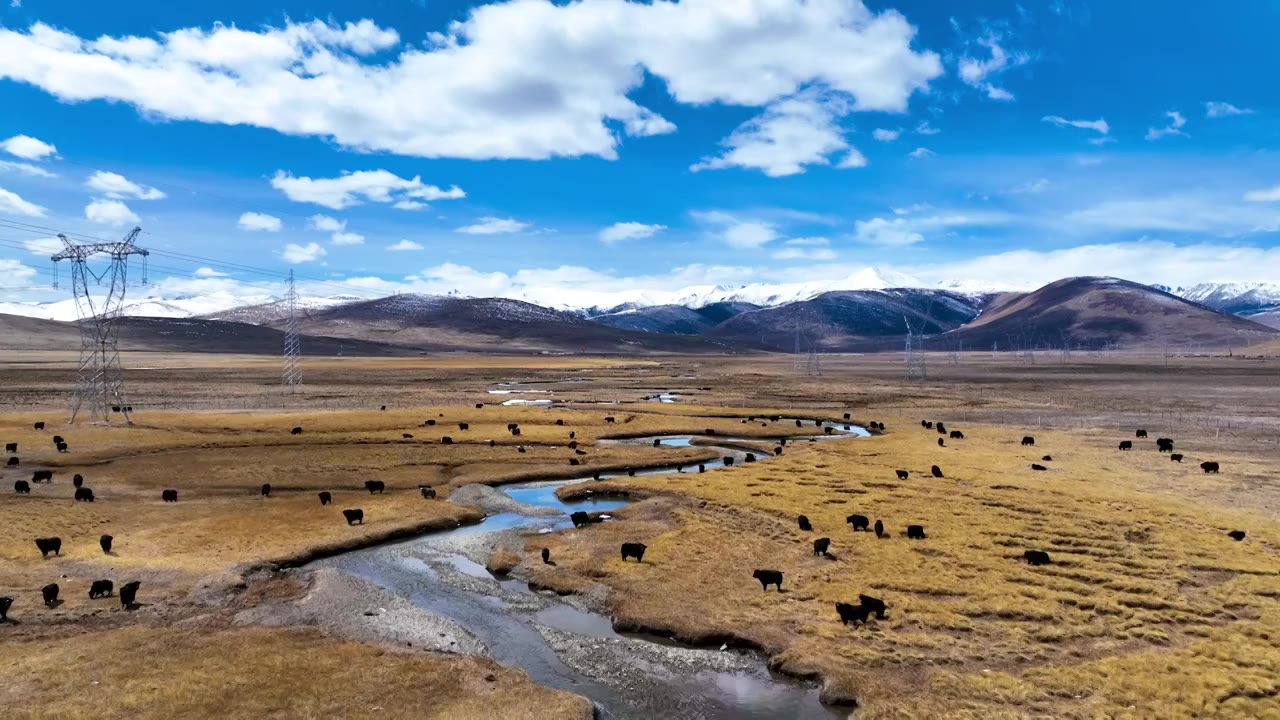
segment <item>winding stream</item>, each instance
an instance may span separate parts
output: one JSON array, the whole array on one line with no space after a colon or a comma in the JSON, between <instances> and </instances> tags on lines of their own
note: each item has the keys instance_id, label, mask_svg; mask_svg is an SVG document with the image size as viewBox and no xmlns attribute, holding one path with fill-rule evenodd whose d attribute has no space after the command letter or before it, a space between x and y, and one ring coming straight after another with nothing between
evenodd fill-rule
<instances>
[{"instance_id":1,"label":"winding stream","mask_svg":"<svg viewBox=\"0 0 1280 720\"><path fill-rule=\"evenodd\" d=\"M555 594L532 592L523 581L494 578L478 561L503 534L549 532L571 526L567 514L576 510L606 511L627 505L624 499L592 499L567 504L554 495L557 487L591 480L569 478L507 485L498 488L521 504L560 511L557 516L533 517L512 513L491 514L481 524L425 535L406 542L357 550L311 564L315 567L331 567L373 583L411 601L415 605L454 620L478 638L497 662L521 668L538 683L586 696L596 704L597 718L700 718L708 720L790 720L842 717L846 714L821 704L815 687L771 674L756 654L684 647L664 639L617 633L608 617L583 610ZM655 439L665 446L695 446L717 452L716 468L727 456L741 462L747 451L729 446L703 443L759 442L768 438L711 438L683 435L641 437L603 442L653 446ZM835 434L811 437L816 441L867 436L861 427L839 425ZM674 466L636 471L637 477L677 473ZM788 442L803 441L810 437L791 437ZM623 471L601 477L626 476Z\"/></svg>"}]
</instances>

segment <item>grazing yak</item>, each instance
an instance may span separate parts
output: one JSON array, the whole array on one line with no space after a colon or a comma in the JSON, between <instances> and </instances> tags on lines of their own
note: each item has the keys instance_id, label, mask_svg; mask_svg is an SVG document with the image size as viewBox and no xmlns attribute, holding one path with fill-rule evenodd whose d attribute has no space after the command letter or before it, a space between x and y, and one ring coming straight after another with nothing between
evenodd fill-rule
<instances>
[{"instance_id":1,"label":"grazing yak","mask_svg":"<svg viewBox=\"0 0 1280 720\"><path fill-rule=\"evenodd\" d=\"M97 580L92 583L88 595L89 599L97 599L103 597L109 597L113 592L114 587L112 581L108 580Z\"/></svg>"},{"instance_id":2,"label":"grazing yak","mask_svg":"<svg viewBox=\"0 0 1280 720\"><path fill-rule=\"evenodd\" d=\"M1021 446L1035 446L1035 441L1034 437L1030 436L1024 436L1021 441Z\"/></svg>"},{"instance_id":3,"label":"grazing yak","mask_svg":"<svg viewBox=\"0 0 1280 720\"><path fill-rule=\"evenodd\" d=\"M383 493L385 490L385 483L382 481L374 480L364 481L364 486L371 494L375 493Z\"/></svg>"},{"instance_id":4,"label":"grazing yak","mask_svg":"<svg viewBox=\"0 0 1280 720\"><path fill-rule=\"evenodd\" d=\"M662 443L660 438L654 438L652 446L656 448L661 447Z\"/></svg>"},{"instance_id":5,"label":"grazing yak","mask_svg":"<svg viewBox=\"0 0 1280 720\"><path fill-rule=\"evenodd\" d=\"M909 525L907 528L907 535L908 539L926 539L925 531L922 525Z\"/></svg>"},{"instance_id":6,"label":"grazing yak","mask_svg":"<svg viewBox=\"0 0 1280 720\"><path fill-rule=\"evenodd\" d=\"M557 418L554 424L558 426L564 426L564 422L563 418Z\"/></svg>"},{"instance_id":7,"label":"grazing yak","mask_svg":"<svg viewBox=\"0 0 1280 720\"><path fill-rule=\"evenodd\" d=\"M496 441L492 439L489 442L489 447L493 448L494 447L496 446Z\"/></svg>"},{"instance_id":8,"label":"grazing yak","mask_svg":"<svg viewBox=\"0 0 1280 720\"><path fill-rule=\"evenodd\" d=\"M927 429L932 429L933 425L934 424L930 421L921 420L921 426Z\"/></svg>"},{"instance_id":9,"label":"grazing yak","mask_svg":"<svg viewBox=\"0 0 1280 720\"><path fill-rule=\"evenodd\" d=\"M1126 440L1119 443L1118 449L1122 451L1132 450L1132 441Z\"/></svg>"},{"instance_id":10,"label":"grazing yak","mask_svg":"<svg viewBox=\"0 0 1280 720\"><path fill-rule=\"evenodd\" d=\"M781 456L783 453L783 447L779 446L774 448L773 453L776 456Z\"/></svg>"},{"instance_id":11,"label":"grazing yak","mask_svg":"<svg viewBox=\"0 0 1280 720\"><path fill-rule=\"evenodd\" d=\"M94 502L95 498L92 489L85 487L75 489L74 498L76 502Z\"/></svg>"},{"instance_id":12,"label":"grazing yak","mask_svg":"<svg viewBox=\"0 0 1280 720\"><path fill-rule=\"evenodd\" d=\"M813 541L813 555L818 556L824 556L828 553L830 542L830 538L820 538Z\"/></svg>"},{"instance_id":13,"label":"grazing yak","mask_svg":"<svg viewBox=\"0 0 1280 720\"><path fill-rule=\"evenodd\" d=\"M14 601L9 597L0 597L0 623L8 622L7 614Z\"/></svg>"},{"instance_id":14,"label":"grazing yak","mask_svg":"<svg viewBox=\"0 0 1280 720\"><path fill-rule=\"evenodd\" d=\"M732 467L735 461L732 456L726 456L723 462L724 466L728 467Z\"/></svg>"},{"instance_id":15,"label":"grazing yak","mask_svg":"<svg viewBox=\"0 0 1280 720\"><path fill-rule=\"evenodd\" d=\"M510 431L510 435L517 437L521 435L521 429L519 428L515 428Z\"/></svg>"},{"instance_id":16,"label":"grazing yak","mask_svg":"<svg viewBox=\"0 0 1280 720\"><path fill-rule=\"evenodd\" d=\"M598 471L593 471L593 472L592 476L593 480L597 481L601 480L601 471L596 470Z\"/></svg>"},{"instance_id":17,"label":"grazing yak","mask_svg":"<svg viewBox=\"0 0 1280 720\"><path fill-rule=\"evenodd\" d=\"M843 413L843 414L842 418L847 421L851 419L851 414L849 413ZM874 425L874 421L872 424Z\"/></svg>"},{"instance_id":18,"label":"grazing yak","mask_svg":"<svg viewBox=\"0 0 1280 720\"><path fill-rule=\"evenodd\" d=\"M141 582L136 580L125 584L120 588L119 597L122 610L131 610L136 603L136 596Z\"/></svg>"},{"instance_id":19,"label":"grazing yak","mask_svg":"<svg viewBox=\"0 0 1280 720\"><path fill-rule=\"evenodd\" d=\"M65 442L65 438L59 435L52 436L52 442L55 446L61 443Z\"/></svg>"},{"instance_id":20,"label":"grazing yak","mask_svg":"<svg viewBox=\"0 0 1280 720\"><path fill-rule=\"evenodd\" d=\"M1044 461L1048 462L1053 460L1053 459L1050 455L1046 455L1041 458L1042 461Z\"/></svg>"},{"instance_id":21,"label":"grazing yak","mask_svg":"<svg viewBox=\"0 0 1280 720\"><path fill-rule=\"evenodd\" d=\"M302 427L298 426L291 429L290 434L293 435L300 435L303 431Z\"/></svg>"},{"instance_id":22,"label":"grazing yak","mask_svg":"<svg viewBox=\"0 0 1280 720\"><path fill-rule=\"evenodd\" d=\"M436 492L432 486L426 485L420 485L419 487L421 495L425 499L435 499L437 496Z\"/></svg>"},{"instance_id":23,"label":"grazing yak","mask_svg":"<svg viewBox=\"0 0 1280 720\"><path fill-rule=\"evenodd\" d=\"M104 554L111 554L113 541L113 536L109 535L102 535L100 538L100 546Z\"/></svg>"},{"instance_id":24,"label":"grazing yak","mask_svg":"<svg viewBox=\"0 0 1280 720\"><path fill-rule=\"evenodd\" d=\"M1047 467L1042 465L1033 463L1030 467L1034 471L1047 471Z\"/></svg>"},{"instance_id":25,"label":"grazing yak","mask_svg":"<svg viewBox=\"0 0 1280 720\"><path fill-rule=\"evenodd\" d=\"M569 458L568 463L572 466L578 466L580 465L580 461L576 458Z\"/></svg>"},{"instance_id":26,"label":"grazing yak","mask_svg":"<svg viewBox=\"0 0 1280 720\"><path fill-rule=\"evenodd\" d=\"M880 599L871 596L863 595L859 595L860 603L874 612L878 619L885 619L885 615L887 608L886 604Z\"/></svg>"},{"instance_id":27,"label":"grazing yak","mask_svg":"<svg viewBox=\"0 0 1280 720\"><path fill-rule=\"evenodd\" d=\"M609 424L612 424L616 422L616 418L612 416L609 416L605 417L605 422Z\"/></svg>"},{"instance_id":28,"label":"grazing yak","mask_svg":"<svg viewBox=\"0 0 1280 720\"><path fill-rule=\"evenodd\" d=\"M460 431L469 431L469 423L461 422L457 424Z\"/></svg>"},{"instance_id":29,"label":"grazing yak","mask_svg":"<svg viewBox=\"0 0 1280 720\"><path fill-rule=\"evenodd\" d=\"M1039 550L1026 550L1024 553L1024 558L1030 565L1035 566L1052 564L1050 558L1047 552Z\"/></svg>"},{"instance_id":30,"label":"grazing yak","mask_svg":"<svg viewBox=\"0 0 1280 720\"><path fill-rule=\"evenodd\" d=\"M17 456L12 456L8 458L7 465L9 467L14 467L20 465L20 460Z\"/></svg>"},{"instance_id":31,"label":"grazing yak","mask_svg":"<svg viewBox=\"0 0 1280 720\"><path fill-rule=\"evenodd\" d=\"M944 476L942 471L938 465L932 465L931 468L931 473L933 477L938 478L943 478Z\"/></svg>"},{"instance_id":32,"label":"grazing yak","mask_svg":"<svg viewBox=\"0 0 1280 720\"><path fill-rule=\"evenodd\" d=\"M895 471L898 479L903 480L908 479L909 475L909 471L899 469Z\"/></svg>"},{"instance_id":33,"label":"grazing yak","mask_svg":"<svg viewBox=\"0 0 1280 720\"><path fill-rule=\"evenodd\" d=\"M260 492L262 497L266 498L270 497L271 491L271 485L268 483L266 483L261 486Z\"/></svg>"},{"instance_id":34,"label":"grazing yak","mask_svg":"<svg viewBox=\"0 0 1280 720\"><path fill-rule=\"evenodd\" d=\"M853 514L846 517L846 522L852 525L854 531L865 531L869 529L870 521L867 516L859 514Z\"/></svg>"},{"instance_id":35,"label":"grazing yak","mask_svg":"<svg viewBox=\"0 0 1280 720\"><path fill-rule=\"evenodd\" d=\"M362 509L345 509L341 511L348 525L360 524L363 525L364 514Z\"/></svg>"},{"instance_id":36,"label":"grazing yak","mask_svg":"<svg viewBox=\"0 0 1280 720\"><path fill-rule=\"evenodd\" d=\"M176 503L178 500L178 491L175 489L167 489L162 491L162 501Z\"/></svg>"},{"instance_id":37,"label":"grazing yak","mask_svg":"<svg viewBox=\"0 0 1280 720\"><path fill-rule=\"evenodd\" d=\"M451 436L442 436L441 440L441 444L448 445L453 444L453 440Z\"/></svg>"},{"instance_id":38,"label":"grazing yak","mask_svg":"<svg viewBox=\"0 0 1280 720\"><path fill-rule=\"evenodd\" d=\"M698 466L698 472L701 473L705 473L706 469L705 464L700 463Z\"/></svg>"},{"instance_id":39,"label":"grazing yak","mask_svg":"<svg viewBox=\"0 0 1280 720\"><path fill-rule=\"evenodd\" d=\"M938 434L947 434L947 431L943 422L939 422L935 424Z\"/></svg>"},{"instance_id":40,"label":"grazing yak","mask_svg":"<svg viewBox=\"0 0 1280 720\"><path fill-rule=\"evenodd\" d=\"M51 552L56 556L60 555L60 549L63 541L58 537L40 538L35 539L35 543L42 554L42 557L46 557Z\"/></svg>"},{"instance_id":41,"label":"grazing yak","mask_svg":"<svg viewBox=\"0 0 1280 720\"><path fill-rule=\"evenodd\" d=\"M45 430L45 422L41 421L33 423L33 428L36 430Z\"/></svg>"},{"instance_id":42,"label":"grazing yak","mask_svg":"<svg viewBox=\"0 0 1280 720\"><path fill-rule=\"evenodd\" d=\"M756 569L753 573L753 577L761 583L763 591L767 591L768 585L775 585L780 593L784 574L780 571L760 569Z\"/></svg>"},{"instance_id":43,"label":"grazing yak","mask_svg":"<svg viewBox=\"0 0 1280 720\"><path fill-rule=\"evenodd\" d=\"M584 511L576 511L570 514L570 518L575 528L580 528L591 524L590 516Z\"/></svg>"},{"instance_id":44,"label":"grazing yak","mask_svg":"<svg viewBox=\"0 0 1280 720\"><path fill-rule=\"evenodd\" d=\"M59 587L56 583L50 583L42 588L42 595L44 604L49 607L56 605L58 601Z\"/></svg>"},{"instance_id":45,"label":"grazing yak","mask_svg":"<svg viewBox=\"0 0 1280 720\"><path fill-rule=\"evenodd\" d=\"M1218 474L1220 469L1218 462L1214 461L1201 462L1200 466L1205 474L1209 473Z\"/></svg>"},{"instance_id":46,"label":"grazing yak","mask_svg":"<svg viewBox=\"0 0 1280 720\"><path fill-rule=\"evenodd\" d=\"M1183 455L1178 453L1170 455L1171 462L1172 461L1181 463L1183 459Z\"/></svg>"},{"instance_id":47,"label":"grazing yak","mask_svg":"<svg viewBox=\"0 0 1280 720\"><path fill-rule=\"evenodd\" d=\"M876 519L873 529L878 539L886 536L884 525L880 519Z\"/></svg>"},{"instance_id":48,"label":"grazing yak","mask_svg":"<svg viewBox=\"0 0 1280 720\"><path fill-rule=\"evenodd\" d=\"M949 437L952 439L964 439L964 434L960 431L954 430L949 433Z\"/></svg>"},{"instance_id":49,"label":"grazing yak","mask_svg":"<svg viewBox=\"0 0 1280 720\"><path fill-rule=\"evenodd\" d=\"M1236 541L1240 541L1244 540L1246 536L1246 532L1241 530L1234 530L1227 533L1229 537Z\"/></svg>"},{"instance_id":50,"label":"grazing yak","mask_svg":"<svg viewBox=\"0 0 1280 720\"><path fill-rule=\"evenodd\" d=\"M31 483L47 482L51 482L54 472L51 470L38 470L33 472Z\"/></svg>"},{"instance_id":51,"label":"grazing yak","mask_svg":"<svg viewBox=\"0 0 1280 720\"><path fill-rule=\"evenodd\" d=\"M78 488L83 487L84 477L80 474L75 474L72 481L73 487Z\"/></svg>"},{"instance_id":52,"label":"grazing yak","mask_svg":"<svg viewBox=\"0 0 1280 720\"><path fill-rule=\"evenodd\" d=\"M1135 433L1135 438L1147 438L1149 433L1144 429L1138 429Z\"/></svg>"},{"instance_id":53,"label":"grazing yak","mask_svg":"<svg viewBox=\"0 0 1280 720\"><path fill-rule=\"evenodd\" d=\"M475 409L483 409L484 406L483 403L476 403L475 405Z\"/></svg>"},{"instance_id":54,"label":"grazing yak","mask_svg":"<svg viewBox=\"0 0 1280 720\"><path fill-rule=\"evenodd\" d=\"M864 605L855 605L847 603L838 602L834 605L842 623L847 626L850 622L866 624L871 613L872 609Z\"/></svg>"},{"instance_id":55,"label":"grazing yak","mask_svg":"<svg viewBox=\"0 0 1280 720\"><path fill-rule=\"evenodd\" d=\"M436 421L433 419L429 419L424 421L423 426L431 427L432 426L436 425Z\"/></svg>"},{"instance_id":56,"label":"grazing yak","mask_svg":"<svg viewBox=\"0 0 1280 720\"><path fill-rule=\"evenodd\" d=\"M1159 438L1157 441L1158 451L1164 453L1172 453L1173 449L1173 443L1172 439L1164 438Z\"/></svg>"},{"instance_id":57,"label":"grazing yak","mask_svg":"<svg viewBox=\"0 0 1280 720\"><path fill-rule=\"evenodd\" d=\"M409 433L402 433L402 439L408 440L410 439L414 439L413 435Z\"/></svg>"},{"instance_id":58,"label":"grazing yak","mask_svg":"<svg viewBox=\"0 0 1280 720\"><path fill-rule=\"evenodd\" d=\"M630 557L634 557L637 562L643 562L643 556L647 548L643 543L623 543L621 546L621 558L624 562Z\"/></svg>"},{"instance_id":59,"label":"grazing yak","mask_svg":"<svg viewBox=\"0 0 1280 720\"><path fill-rule=\"evenodd\" d=\"M755 454L749 452L744 455L744 462L749 463L755 462L757 458Z\"/></svg>"},{"instance_id":60,"label":"grazing yak","mask_svg":"<svg viewBox=\"0 0 1280 720\"><path fill-rule=\"evenodd\" d=\"M941 437L937 439L937 443L939 447L945 447L945 443L943 437L942 439Z\"/></svg>"},{"instance_id":61,"label":"grazing yak","mask_svg":"<svg viewBox=\"0 0 1280 720\"><path fill-rule=\"evenodd\" d=\"M14 453L18 452L18 443L6 443L5 447L5 451L10 453Z\"/></svg>"},{"instance_id":62,"label":"grazing yak","mask_svg":"<svg viewBox=\"0 0 1280 720\"><path fill-rule=\"evenodd\" d=\"M812 527L809 518L805 515L801 514L798 518L798 526L801 531L812 531Z\"/></svg>"},{"instance_id":63,"label":"grazing yak","mask_svg":"<svg viewBox=\"0 0 1280 720\"><path fill-rule=\"evenodd\" d=\"M542 562L545 564L551 564L550 557L550 548L542 548L541 553Z\"/></svg>"},{"instance_id":64,"label":"grazing yak","mask_svg":"<svg viewBox=\"0 0 1280 720\"><path fill-rule=\"evenodd\" d=\"M58 453L65 453L69 452L69 445L65 442L57 443L56 448Z\"/></svg>"},{"instance_id":65,"label":"grazing yak","mask_svg":"<svg viewBox=\"0 0 1280 720\"><path fill-rule=\"evenodd\" d=\"M30 484L24 480L19 480L14 482L14 489L17 494L30 494Z\"/></svg>"},{"instance_id":66,"label":"grazing yak","mask_svg":"<svg viewBox=\"0 0 1280 720\"><path fill-rule=\"evenodd\" d=\"M322 491L318 493L318 494L321 505L324 506L331 504L331 493L327 491Z\"/></svg>"}]
</instances>

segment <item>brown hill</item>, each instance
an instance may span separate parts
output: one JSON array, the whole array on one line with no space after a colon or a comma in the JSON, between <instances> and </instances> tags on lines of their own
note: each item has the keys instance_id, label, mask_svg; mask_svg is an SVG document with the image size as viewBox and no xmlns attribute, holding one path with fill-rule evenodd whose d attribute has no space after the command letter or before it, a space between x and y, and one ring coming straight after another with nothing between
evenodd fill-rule
<instances>
[{"instance_id":1,"label":"brown hill","mask_svg":"<svg viewBox=\"0 0 1280 720\"><path fill-rule=\"evenodd\" d=\"M1059 280L1028 294L1010 294L997 297L976 319L960 328L935 338L947 347L1019 349L1069 346L1073 348L1192 346L1203 348L1241 346L1278 335L1276 330L1238 316L1225 314L1147 286L1115 278L1081 277Z\"/></svg>"}]
</instances>

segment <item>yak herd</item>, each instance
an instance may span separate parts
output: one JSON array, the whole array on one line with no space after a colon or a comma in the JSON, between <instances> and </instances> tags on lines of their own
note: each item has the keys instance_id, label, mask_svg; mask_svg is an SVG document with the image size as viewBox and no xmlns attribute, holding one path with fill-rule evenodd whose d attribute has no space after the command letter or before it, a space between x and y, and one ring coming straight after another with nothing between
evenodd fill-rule
<instances>
[{"instance_id":1,"label":"yak herd","mask_svg":"<svg viewBox=\"0 0 1280 720\"><path fill-rule=\"evenodd\" d=\"M834 606L842 624L865 623L873 616L884 620L887 608L883 600L860 594L858 604L838 602ZM855 532L873 532L878 539L890 536L882 520L855 513L845 519ZM783 571L757 568L752 574L766 592L771 585L782 592ZM943 422L921 420L921 427L938 432L938 446L945 446L943 439L962 440L966 437L960 430L948 430ZM52 482L54 470L34 470L31 481L19 480L14 483L15 492L21 495L29 494L31 483ZM61 556L62 540L57 537L35 538L35 544L42 557ZM123 609L135 607L140 581L132 581L120 587L118 596ZM621 559L642 563L647 547L642 543L628 542L621 545ZM84 476L77 474L73 480L75 502L95 502L94 490L84 486ZM109 597L115 587L110 579L93 581L89 590L90 599ZM1028 548L1021 557L1031 566L1049 565L1052 561L1046 551ZM1156 443L1159 453L1169 453L1172 461L1181 463L1184 455L1173 452L1174 441L1169 438L1157 438ZM341 510L347 525L364 525L365 514L360 507ZM580 510L569 516L575 528L582 528L602 520ZM45 606L56 607L60 590L58 584L52 583L41 589ZM813 555L830 557L831 538L821 537L812 541ZM906 526L906 538L913 540L927 540L923 525L914 524ZM383 494L387 487L382 480L366 480L363 487L371 494ZM8 468L19 466L18 443L5 443L6 453L13 453L7 463ZM0 596L0 622L5 621L13 599ZM101 535L99 544L105 554L112 554L113 536ZM55 450L61 453L69 452L69 444L62 436L53 436ZM163 502L178 502L178 490L165 488L160 495ZM1200 466L1204 473L1219 473L1220 467L1217 461L1204 461ZM436 490L429 485L418 485L423 499L436 499ZM798 526L804 533L815 529L807 516L799 515ZM332 503L332 494L322 490L318 495L322 507ZM1247 536L1244 530L1233 530L1227 536L1241 542ZM514 437L520 437L519 423L509 423L506 430ZM1133 440L1123 440L1117 448L1122 451L1133 450ZM261 494L265 499L271 497L271 484L262 484ZM929 470L935 479L945 475L937 464ZM900 469L894 471L898 480L907 480L910 472ZM1024 436L1021 446L1035 446L1034 436ZM1134 436L1140 440L1149 437L1146 429L1137 429ZM550 564L550 550L542 549L542 562ZM1048 471L1046 465L1031 463L1032 471ZM781 455L787 440L781 439L774 455ZM578 454L575 432L570 432L571 446ZM868 426L883 432L883 423L873 421ZM304 429L299 426L290 430L291 435L301 435ZM469 431L469 423L457 423L459 431ZM724 465L731 468L734 458L726 456ZM440 444L452 444L452 437L444 436ZM435 420L426 420L421 427L434 426ZM748 453L744 462L752 462L756 456ZM37 422L34 429L43 430L45 423ZM707 470L704 463L698 465L699 473ZM1052 461L1052 456L1044 455L1042 462ZM564 419L557 419L554 424L564 426ZM612 424L617 419L608 416L606 422ZM403 433L403 439L413 439L411 434ZM815 426L822 427L824 421L815 421ZM653 440L654 447L660 446L660 440ZM826 430L829 435L833 428L827 425ZM847 423L850 413L842 416ZM569 464L579 464L575 458ZM756 421L754 417L742 422Z\"/></svg>"}]
</instances>

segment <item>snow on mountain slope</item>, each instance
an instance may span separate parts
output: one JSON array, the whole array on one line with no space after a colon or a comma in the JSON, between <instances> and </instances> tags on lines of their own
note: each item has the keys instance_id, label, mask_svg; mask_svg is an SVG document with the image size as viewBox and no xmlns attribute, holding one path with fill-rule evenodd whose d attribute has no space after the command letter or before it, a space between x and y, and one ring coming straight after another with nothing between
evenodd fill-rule
<instances>
[{"instance_id":1,"label":"snow on mountain slope","mask_svg":"<svg viewBox=\"0 0 1280 720\"><path fill-rule=\"evenodd\" d=\"M1187 300L1199 303L1220 311L1234 314L1251 315L1280 308L1280 284L1253 282L1249 283L1204 283L1185 288L1179 288L1170 292Z\"/></svg>"},{"instance_id":2,"label":"snow on mountain slope","mask_svg":"<svg viewBox=\"0 0 1280 720\"><path fill-rule=\"evenodd\" d=\"M246 296L220 292L204 295L183 295L171 297L147 297L136 299L126 298L123 315L133 317L188 318L210 316L237 308L269 305L280 301L270 296ZM68 299L45 303L28 303L0 302L0 313L58 321L74 321L78 319L75 299ZM360 299L350 296L300 298L300 305L305 308L321 308ZM105 296L93 296L95 308L101 308Z\"/></svg>"}]
</instances>

